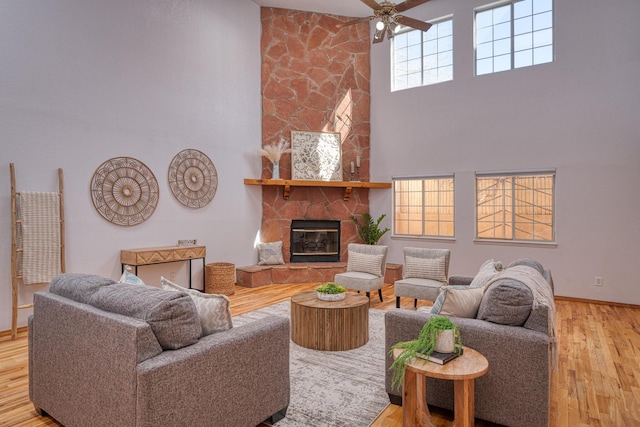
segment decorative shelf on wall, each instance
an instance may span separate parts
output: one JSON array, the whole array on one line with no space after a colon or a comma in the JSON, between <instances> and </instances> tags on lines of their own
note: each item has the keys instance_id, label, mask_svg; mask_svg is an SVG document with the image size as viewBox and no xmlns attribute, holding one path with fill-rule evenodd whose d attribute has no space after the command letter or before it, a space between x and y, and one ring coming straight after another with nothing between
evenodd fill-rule
<instances>
[{"instance_id":1,"label":"decorative shelf on wall","mask_svg":"<svg viewBox=\"0 0 640 427\"><path fill-rule=\"evenodd\" d=\"M348 181L327 181L305 180L267 179L244 179L244 185L250 185L273 186L279 186L283 187L283 198L288 200L291 187L336 187L344 189L343 200L348 201L353 188L378 188L382 189L391 188L391 183L383 182Z\"/></svg>"}]
</instances>

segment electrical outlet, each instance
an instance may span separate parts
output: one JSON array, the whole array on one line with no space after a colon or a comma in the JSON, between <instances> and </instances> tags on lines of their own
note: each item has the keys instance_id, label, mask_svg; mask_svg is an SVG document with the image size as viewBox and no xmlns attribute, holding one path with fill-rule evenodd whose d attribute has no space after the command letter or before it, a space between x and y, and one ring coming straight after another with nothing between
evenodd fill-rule
<instances>
[{"instance_id":1,"label":"electrical outlet","mask_svg":"<svg viewBox=\"0 0 640 427\"><path fill-rule=\"evenodd\" d=\"M599 276L596 276L595 279L594 285L600 287L604 286L603 285L603 277Z\"/></svg>"},{"instance_id":2,"label":"electrical outlet","mask_svg":"<svg viewBox=\"0 0 640 427\"><path fill-rule=\"evenodd\" d=\"M193 239L191 240L178 240L178 246L195 246L197 242L197 240Z\"/></svg>"}]
</instances>

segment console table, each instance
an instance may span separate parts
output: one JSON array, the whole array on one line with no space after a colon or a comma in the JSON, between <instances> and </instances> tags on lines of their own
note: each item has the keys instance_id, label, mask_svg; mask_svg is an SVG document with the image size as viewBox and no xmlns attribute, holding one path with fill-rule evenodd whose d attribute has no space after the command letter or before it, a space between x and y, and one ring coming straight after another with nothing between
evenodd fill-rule
<instances>
[{"instance_id":1,"label":"console table","mask_svg":"<svg viewBox=\"0 0 640 427\"><path fill-rule=\"evenodd\" d=\"M204 288L206 246L171 246L167 247L163 247L128 249L121 250L121 264L123 273L126 265L133 266L137 275L139 266L158 264L183 261L189 261L189 288L191 288L192 283L192 261L195 259L202 259L203 263L203 290Z\"/></svg>"}]
</instances>

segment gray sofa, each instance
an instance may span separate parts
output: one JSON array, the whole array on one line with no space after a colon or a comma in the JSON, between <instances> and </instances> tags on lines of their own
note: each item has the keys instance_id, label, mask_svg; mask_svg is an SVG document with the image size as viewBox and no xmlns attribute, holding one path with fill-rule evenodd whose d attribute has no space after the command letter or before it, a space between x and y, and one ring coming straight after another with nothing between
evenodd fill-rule
<instances>
[{"instance_id":1,"label":"gray sofa","mask_svg":"<svg viewBox=\"0 0 640 427\"><path fill-rule=\"evenodd\" d=\"M49 292L35 293L33 314L29 319L29 396L39 413L50 415L65 426L240 426L253 427L264 421L275 422L285 416L290 396L289 369L289 322L287 318L274 317L203 336L195 306L188 294L139 285L114 284L111 280L96 276L73 274L63 274L53 279ZM122 292L129 306L112 311L101 309L112 303L96 297L108 290ZM125 287L129 287L136 292L130 295ZM145 299L136 299L139 294Z\"/></svg>"},{"instance_id":2,"label":"gray sofa","mask_svg":"<svg viewBox=\"0 0 640 427\"><path fill-rule=\"evenodd\" d=\"M551 339L546 328L549 307L529 308L530 312L525 323L519 326L494 323L476 318L451 318L460 327L463 344L482 353L489 360L489 372L475 381L475 416L480 419L512 427L548 427L550 401L550 378L552 367ZM402 404L401 390L392 388L392 373L389 369L393 361L389 353L394 344L415 339L425 323L433 314L428 312L402 309L392 309L385 314L386 390L392 403ZM429 405L453 410L453 382L428 378L426 399ZM449 280L449 286L465 286L471 283L473 277L452 276ZM502 284L497 282L489 286L494 286L494 290L504 289L514 285L522 295L527 291L513 282ZM553 282L550 271L542 269L544 277L553 292ZM515 310L523 309L520 304ZM490 287L485 292L484 299L489 291Z\"/></svg>"}]
</instances>

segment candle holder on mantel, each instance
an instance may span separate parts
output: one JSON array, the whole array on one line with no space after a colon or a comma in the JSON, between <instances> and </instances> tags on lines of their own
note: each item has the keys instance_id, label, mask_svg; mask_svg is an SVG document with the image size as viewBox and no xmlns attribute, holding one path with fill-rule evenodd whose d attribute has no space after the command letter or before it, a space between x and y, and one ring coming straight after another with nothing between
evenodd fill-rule
<instances>
[{"instance_id":1,"label":"candle holder on mantel","mask_svg":"<svg viewBox=\"0 0 640 427\"><path fill-rule=\"evenodd\" d=\"M360 159L358 156L356 163L352 162L350 164L350 181L360 181Z\"/></svg>"}]
</instances>

